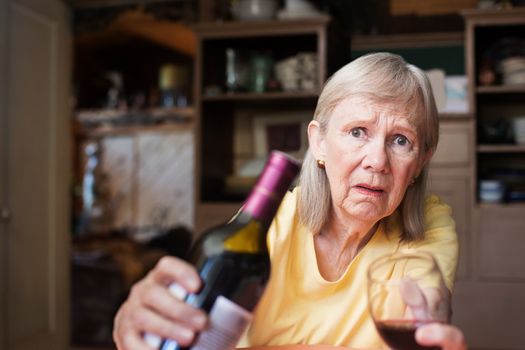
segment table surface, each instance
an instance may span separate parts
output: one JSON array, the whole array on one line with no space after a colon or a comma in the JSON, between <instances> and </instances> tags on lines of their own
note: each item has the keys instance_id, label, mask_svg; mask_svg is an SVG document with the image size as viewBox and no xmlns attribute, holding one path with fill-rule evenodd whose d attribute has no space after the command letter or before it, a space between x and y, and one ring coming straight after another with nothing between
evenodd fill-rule
<instances>
[{"instance_id":1,"label":"table surface","mask_svg":"<svg viewBox=\"0 0 525 350\"><path fill-rule=\"evenodd\" d=\"M351 349L337 346L325 345L282 345L280 346L260 346L256 347L246 348L246 350L353 350ZM358 349L353 349L356 350Z\"/></svg>"}]
</instances>

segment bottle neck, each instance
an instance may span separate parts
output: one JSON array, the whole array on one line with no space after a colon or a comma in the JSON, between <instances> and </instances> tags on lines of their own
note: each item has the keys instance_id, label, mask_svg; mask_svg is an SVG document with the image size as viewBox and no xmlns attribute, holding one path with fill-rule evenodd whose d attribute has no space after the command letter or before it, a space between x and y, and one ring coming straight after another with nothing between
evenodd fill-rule
<instances>
[{"instance_id":1,"label":"bottle neck","mask_svg":"<svg viewBox=\"0 0 525 350\"><path fill-rule=\"evenodd\" d=\"M264 169L243 206L233 220L227 225L229 229L225 231L223 249L230 252L254 254L263 253L266 249L266 233L276 213L283 198L299 169L299 165L292 159L282 153L276 152L272 152L268 161Z\"/></svg>"},{"instance_id":2,"label":"bottle neck","mask_svg":"<svg viewBox=\"0 0 525 350\"><path fill-rule=\"evenodd\" d=\"M241 217L248 216L260 222L263 226L268 227L276 213L280 203L282 196L278 196L278 194L272 193L262 187L256 186L252 191L246 201L241 211Z\"/></svg>"},{"instance_id":3,"label":"bottle neck","mask_svg":"<svg viewBox=\"0 0 525 350\"><path fill-rule=\"evenodd\" d=\"M242 210L266 226L269 226L282 200L299 169L298 164L282 153L278 152L272 152L268 161L256 184L247 199Z\"/></svg>"}]
</instances>

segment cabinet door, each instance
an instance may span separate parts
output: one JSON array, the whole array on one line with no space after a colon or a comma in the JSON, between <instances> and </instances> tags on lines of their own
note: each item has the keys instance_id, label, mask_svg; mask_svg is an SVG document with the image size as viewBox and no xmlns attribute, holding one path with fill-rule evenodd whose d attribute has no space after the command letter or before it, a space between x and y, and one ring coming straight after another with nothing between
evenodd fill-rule
<instances>
[{"instance_id":1,"label":"cabinet door","mask_svg":"<svg viewBox=\"0 0 525 350\"><path fill-rule=\"evenodd\" d=\"M443 202L451 206L453 218L455 219L459 245L459 257L456 280L467 279L469 272L469 262L470 258L469 245L469 220L470 212L469 208L470 204L469 200L470 196L470 184L468 179L464 177L450 177L431 173L429 184L429 192L439 196Z\"/></svg>"},{"instance_id":2,"label":"cabinet door","mask_svg":"<svg viewBox=\"0 0 525 350\"><path fill-rule=\"evenodd\" d=\"M471 120L442 120L440 124L440 140L436 151L431 161L429 177L429 192L437 195L452 208L452 214L456 224L460 250L456 280L467 279L470 273L471 249L470 237L472 230L470 222L472 186L471 181L471 168L473 164L472 133L473 126Z\"/></svg>"},{"instance_id":3,"label":"cabinet door","mask_svg":"<svg viewBox=\"0 0 525 350\"><path fill-rule=\"evenodd\" d=\"M5 142L4 153L0 155L0 184L5 190L0 201L10 212L10 218L3 223L3 235L1 239L2 262L1 291L2 313L1 324L3 339L0 348L9 350L50 349L64 350L68 348L69 295L68 291L69 261L69 222L70 146L69 113L68 108L70 65L70 37L68 12L64 2L57 0L1 0L0 43L0 81L2 97L0 101L1 114L5 114L0 127L2 131L1 142Z\"/></svg>"},{"instance_id":4,"label":"cabinet door","mask_svg":"<svg viewBox=\"0 0 525 350\"><path fill-rule=\"evenodd\" d=\"M525 337L523 317L525 310L525 283L517 283L505 281L497 282L477 280L457 281L452 299L453 305L453 314L452 323L460 327L463 331L470 349L487 350L524 350Z\"/></svg>"},{"instance_id":5,"label":"cabinet door","mask_svg":"<svg viewBox=\"0 0 525 350\"><path fill-rule=\"evenodd\" d=\"M521 204L509 205L509 207L488 205L477 209L477 219L478 229L476 233L477 253L475 258L478 275L485 280L506 280L525 285L525 233L524 229L525 225L525 206Z\"/></svg>"},{"instance_id":6,"label":"cabinet door","mask_svg":"<svg viewBox=\"0 0 525 350\"><path fill-rule=\"evenodd\" d=\"M476 208L473 217L474 230L472 237L472 248L473 256L472 277L468 280L457 281L453 299L454 323L460 326L464 331L471 348L486 349L523 349L525 342L524 324L523 317L525 310L525 274L524 270L525 262L525 237L523 228L525 224L524 209L523 205L509 206L489 205Z\"/></svg>"},{"instance_id":7,"label":"cabinet door","mask_svg":"<svg viewBox=\"0 0 525 350\"><path fill-rule=\"evenodd\" d=\"M179 130L155 132L151 131L141 132L131 135L108 136L103 139L102 145L101 169L106 175L114 209L112 227L116 229L125 229L129 227L137 227L150 228L159 226L168 228L182 225L191 230L194 225L194 193L194 176L193 172L195 154L194 149L193 130L189 129L185 130Z\"/></svg>"},{"instance_id":8,"label":"cabinet door","mask_svg":"<svg viewBox=\"0 0 525 350\"><path fill-rule=\"evenodd\" d=\"M472 126L470 121L440 121L440 138L437 149L431 160L431 165L434 167L438 167L443 169L452 168L468 168L472 163L473 156L474 154L472 148L473 141L472 138Z\"/></svg>"}]
</instances>

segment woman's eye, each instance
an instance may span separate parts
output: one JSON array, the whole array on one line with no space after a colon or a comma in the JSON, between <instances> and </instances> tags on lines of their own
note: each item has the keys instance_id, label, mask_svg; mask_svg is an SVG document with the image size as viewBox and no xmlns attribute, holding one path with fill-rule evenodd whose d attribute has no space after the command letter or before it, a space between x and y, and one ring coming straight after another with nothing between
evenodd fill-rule
<instances>
[{"instance_id":1,"label":"woman's eye","mask_svg":"<svg viewBox=\"0 0 525 350\"><path fill-rule=\"evenodd\" d=\"M409 144L409 141L405 136L401 135L397 135L396 137L395 135L394 142L395 144L401 146L405 146Z\"/></svg>"},{"instance_id":2,"label":"woman's eye","mask_svg":"<svg viewBox=\"0 0 525 350\"><path fill-rule=\"evenodd\" d=\"M364 132L362 128L356 127L357 128L352 128L350 132L353 137L361 137L363 135L363 131Z\"/></svg>"}]
</instances>

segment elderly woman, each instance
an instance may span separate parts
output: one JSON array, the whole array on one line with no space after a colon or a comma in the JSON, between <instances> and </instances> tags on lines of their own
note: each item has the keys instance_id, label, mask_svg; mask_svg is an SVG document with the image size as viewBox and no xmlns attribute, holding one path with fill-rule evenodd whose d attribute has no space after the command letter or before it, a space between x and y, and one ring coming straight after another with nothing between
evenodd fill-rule
<instances>
[{"instance_id":1,"label":"elderly woman","mask_svg":"<svg viewBox=\"0 0 525 350\"><path fill-rule=\"evenodd\" d=\"M371 262L380 256L408 248L432 253L441 267L448 290L452 289L457 259L457 238L449 207L434 196L424 197L429 161L438 143L438 116L430 85L424 73L398 56L386 53L376 53L359 58L339 70L326 84L320 96L314 117L308 128L310 149L305 158L298 187L286 196L268 233L267 242L272 264L271 277L248 330L240 343L240 347L298 344L325 344L355 348L384 348L367 308L366 285L366 271ZM142 281L138 282L116 316L114 336L119 349L147 349L140 336L145 332L152 332L187 345L206 324L206 315L170 295L167 286L172 282L177 282L191 292L197 291L201 282L194 268L176 258L164 258ZM465 345L460 331L450 325L430 324L418 328L416 339L421 345L441 345L444 349L464 349Z\"/></svg>"}]
</instances>

